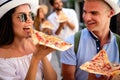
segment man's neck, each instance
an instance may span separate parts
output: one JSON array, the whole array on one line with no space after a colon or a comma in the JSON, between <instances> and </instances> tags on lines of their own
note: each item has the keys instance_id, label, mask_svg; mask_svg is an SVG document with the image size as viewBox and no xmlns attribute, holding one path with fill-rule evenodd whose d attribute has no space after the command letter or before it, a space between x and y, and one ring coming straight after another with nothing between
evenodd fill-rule
<instances>
[{"instance_id":1,"label":"man's neck","mask_svg":"<svg viewBox=\"0 0 120 80\"><path fill-rule=\"evenodd\" d=\"M56 10L57 15L61 14L59 13L62 12L62 9L60 10Z\"/></svg>"},{"instance_id":2,"label":"man's neck","mask_svg":"<svg viewBox=\"0 0 120 80\"><path fill-rule=\"evenodd\" d=\"M103 47L110 39L110 31L102 33L98 32L100 33L92 32L91 32L98 40L99 38L100 44L100 48L104 48Z\"/></svg>"}]
</instances>

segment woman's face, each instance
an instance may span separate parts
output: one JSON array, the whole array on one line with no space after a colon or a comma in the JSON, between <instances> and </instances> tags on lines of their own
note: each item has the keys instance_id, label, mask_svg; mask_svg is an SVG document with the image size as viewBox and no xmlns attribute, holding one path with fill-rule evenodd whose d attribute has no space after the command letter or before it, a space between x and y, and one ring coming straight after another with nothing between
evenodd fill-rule
<instances>
[{"instance_id":1,"label":"woman's face","mask_svg":"<svg viewBox=\"0 0 120 80\"><path fill-rule=\"evenodd\" d=\"M15 11L12 16L13 27L14 31L15 37L21 38L25 38L30 36L31 34L30 28L33 26L33 20L31 18L31 14L32 16L30 6L28 4L24 4L19 6L15 9ZM26 16L26 21L25 19Z\"/></svg>"},{"instance_id":2,"label":"woman's face","mask_svg":"<svg viewBox=\"0 0 120 80\"><path fill-rule=\"evenodd\" d=\"M45 19L45 14L43 10L43 9L40 8L39 11L39 18L40 20Z\"/></svg>"}]
</instances>

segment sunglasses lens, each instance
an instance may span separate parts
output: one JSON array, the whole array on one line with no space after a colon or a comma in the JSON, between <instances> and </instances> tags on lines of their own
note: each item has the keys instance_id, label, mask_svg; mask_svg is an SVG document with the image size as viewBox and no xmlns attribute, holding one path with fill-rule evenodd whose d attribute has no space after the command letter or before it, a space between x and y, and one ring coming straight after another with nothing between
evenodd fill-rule
<instances>
[{"instance_id":1,"label":"sunglasses lens","mask_svg":"<svg viewBox=\"0 0 120 80\"><path fill-rule=\"evenodd\" d=\"M34 13L30 12L30 17L33 21L34 19Z\"/></svg>"},{"instance_id":2,"label":"sunglasses lens","mask_svg":"<svg viewBox=\"0 0 120 80\"><path fill-rule=\"evenodd\" d=\"M19 16L21 22L26 22L27 18L27 15L23 13L20 15ZM31 12L30 12L29 16L34 22L34 14Z\"/></svg>"},{"instance_id":3,"label":"sunglasses lens","mask_svg":"<svg viewBox=\"0 0 120 80\"><path fill-rule=\"evenodd\" d=\"M27 18L26 14L21 14L19 17L21 22L25 22L27 19Z\"/></svg>"}]
</instances>

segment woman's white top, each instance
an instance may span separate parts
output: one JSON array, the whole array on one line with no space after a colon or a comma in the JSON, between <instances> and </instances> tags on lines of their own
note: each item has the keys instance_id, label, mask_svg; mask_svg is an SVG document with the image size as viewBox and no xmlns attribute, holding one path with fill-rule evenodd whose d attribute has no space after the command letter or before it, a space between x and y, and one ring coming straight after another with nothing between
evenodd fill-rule
<instances>
[{"instance_id":1,"label":"woman's white top","mask_svg":"<svg viewBox=\"0 0 120 80\"><path fill-rule=\"evenodd\" d=\"M31 57L32 59L32 54L28 54L30 55L21 56L23 57L9 58L0 58L0 80L24 80L30 65ZM40 62L38 66L37 75L36 76L36 80L42 80L43 76L42 67L42 63Z\"/></svg>"}]
</instances>

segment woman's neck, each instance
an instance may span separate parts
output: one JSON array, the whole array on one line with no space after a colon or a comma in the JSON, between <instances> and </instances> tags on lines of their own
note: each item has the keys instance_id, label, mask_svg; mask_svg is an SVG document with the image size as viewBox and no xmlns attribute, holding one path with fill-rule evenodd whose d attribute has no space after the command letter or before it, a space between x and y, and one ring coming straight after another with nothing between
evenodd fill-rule
<instances>
[{"instance_id":1,"label":"woman's neck","mask_svg":"<svg viewBox=\"0 0 120 80\"><path fill-rule=\"evenodd\" d=\"M0 51L0 57L18 57L29 54L34 52L35 47L34 44L33 44L31 39L24 39L20 41L16 40L11 44L6 46L1 47L0 49L1 53Z\"/></svg>"}]
</instances>

